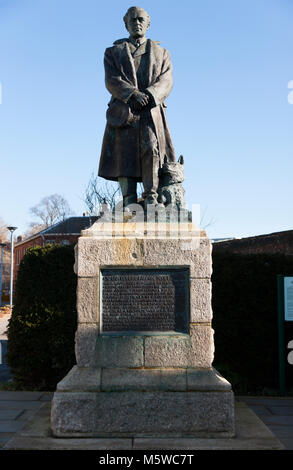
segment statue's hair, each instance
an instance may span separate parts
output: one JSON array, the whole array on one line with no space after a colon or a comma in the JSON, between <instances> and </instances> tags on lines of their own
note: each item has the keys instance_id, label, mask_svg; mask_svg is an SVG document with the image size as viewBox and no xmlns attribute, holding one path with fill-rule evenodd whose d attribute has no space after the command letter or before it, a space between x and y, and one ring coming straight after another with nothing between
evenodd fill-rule
<instances>
[{"instance_id":1,"label":"statue's hair","mask_svg":"<svg viewBox=\"0 0 293 470\"><path fill-rule=\"evenodd\" d=\"M126 28L127 30L127 23L129 14L134 10L137 9L144 11L146 13L148 20L148 28L150 25L150 16L145 9L142 8L137 6L134 6L129 8L123 18Z\"/></svg>"}]
</instances>

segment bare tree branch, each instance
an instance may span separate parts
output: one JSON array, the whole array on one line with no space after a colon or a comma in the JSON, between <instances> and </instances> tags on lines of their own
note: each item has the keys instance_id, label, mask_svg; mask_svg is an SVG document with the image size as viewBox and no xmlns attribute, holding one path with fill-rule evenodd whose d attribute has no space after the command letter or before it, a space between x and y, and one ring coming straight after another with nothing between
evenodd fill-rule
<instances>
[{"instance_id":1,"label":"bare tree branch","mask_svg":"<svg viewBox=\"0 0 293 470\"><path fill-rule=\"evenodd\" d=\"M103 205L107 204L110 210L113 210L116 204L121 197L121 193L119 185L108 182L103 180L98 176L93 173L92 174L89 181L85 191L85 196L84 201L88 209L89 214L97 216L103 209Z\"/></svg>"},{"instance_id":2,"label":"bare tree branch","mask_svg":"<svg viewBox=\"0 0 293 470\"><path fill-rule=\"evenodd\" d=\"M31 222L29 226L29 229L23 234L23 238L25 239L30 237L39 232L47 228L44 224L34 223L36 222Z\"/></svg>"},{"instance_id":3,"label":"bare tree branch","mask_svg":"<svg viewBox=\"0 0 293 470\"><path fill-rule=\"evenodd\" d=\"M88 209L89 214L97 216L103 211L103 205L106 204L110 210L113 210L116 204L121 200L122 200L122 196L119 184L107 181L97 175L93 171L85 191L84 201ZM143 187L142 183L138 183L137 194L139 199L142 195L143 191Z\"/></svg>"},{"instance_id":4,"label":"bare tree branch","mask_svg":"<svg viewBox=\"0 0 293 470\"><path fill-rule=\"evenodd\" d=\"M209 227L215 224L216 223L216 219L214 218L209 219L211 220L205 221L206 218L207 208L205 208L202 213L200 220L200 227L204 230L205 230Z\"/></svg>"},{"instance_id":5,"label":"bare tree branch","mask_svg":"<svg viewBox=\"0 0 293 470\"><path fill-rule=\"evenodd\" d=\"M72 209L70 208L69 204L66 199L62 196L58 194L53 194L42 199L39 204L30 208L30 212L41 220L43 226L48 227L66 218L73 213ZM40 222L31 224L32 225L40 225Z\"/></svg>"}]
</instances>

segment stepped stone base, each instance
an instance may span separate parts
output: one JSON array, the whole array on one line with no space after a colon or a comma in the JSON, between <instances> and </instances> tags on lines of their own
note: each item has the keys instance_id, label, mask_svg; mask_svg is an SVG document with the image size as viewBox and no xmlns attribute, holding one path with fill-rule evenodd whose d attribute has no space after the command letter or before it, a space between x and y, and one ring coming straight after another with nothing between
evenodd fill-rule
<instances>
[{"instance_id":1,"label":"stepped stone base","mask_svg":"<svg viewBox=\"0 0 293 470\"><path fill-rule=\"evenodd\" d=\"M83 232L76 249L75 271L78 277L77 298L78 322L75 350L77 364L58 385L52 401L51 426L54 437L205 437L234 437L234 397L230 385L212 366L214 351L211 300L211 244L205 233L199 230L192 224L167 225L153 224L146 234L145 225L129 223L112 225L95 223L92 228ZM132 280L129 299L123 307L123 315L134 309L131 314L137 315L137 306L132 297L134 290L139 303L140 295L153 298L146 306L146 318L151 317L150 331L103 331L103 289L107 288L102 273L117 273L118 278L117 297L112 303L112 292L109 305L114 305L112 314L115 322L115 316L121 299L125 299L125 291L119 283L123 280L123 269L129 270L125 277ZM172 325L172 299L174 294L174 316L180 327L171 331L155 331L156 315L160 295L162 305L171 305L169 311L165 309L168 325ZM144 284L144 271L148 283L151 277L152 293ZM167 288L168 295L161 295L159 290ZM139 271L138 282L133 280Z\"/></svg>"},{"instance_id":2,"label":"stepped stone base","mask_svg":"<svg viewBox=\"0 0 293 470\"><path fill-rule=\"evenodd\" d=\"M229 383L214 370L181 370L155 370L115 369L91 370L74 367L66 377L59 384L52 403L52 431L55 436L64 437L119 437L123 436L132 437L156 436L175 437L191 436L196 437L232 437L234 433L234 397Z\"/></svg>"}]
</instances>

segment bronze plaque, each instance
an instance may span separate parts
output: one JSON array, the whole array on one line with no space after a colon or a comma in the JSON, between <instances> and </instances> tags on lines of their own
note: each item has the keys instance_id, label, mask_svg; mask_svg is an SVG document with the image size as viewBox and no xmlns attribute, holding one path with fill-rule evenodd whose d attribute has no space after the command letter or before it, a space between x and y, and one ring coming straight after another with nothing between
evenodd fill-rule
<instances>
[{"instance_id":1,"label":"bronze plaque","mask_svg":"<svg viewBox=\"0 0 293 470\"><path fill-rule=\"evenodd\" d=\"M137 269L101 269L101 304L102 312L101 319L103 332L136 331L175 331L187 333L189 329L189 274L187 268L172 268L154 269L141 268Z\"/></svg>"}]
</instances>

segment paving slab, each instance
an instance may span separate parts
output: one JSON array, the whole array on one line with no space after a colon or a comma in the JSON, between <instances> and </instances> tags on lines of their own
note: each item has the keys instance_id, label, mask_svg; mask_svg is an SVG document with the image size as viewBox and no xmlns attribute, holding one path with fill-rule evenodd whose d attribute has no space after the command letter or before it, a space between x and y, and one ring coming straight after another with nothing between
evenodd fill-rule
<instances>
[{"instance_id":1,"label":"paving slab","mask_svg":"<svg viewBox=\"0 0 293 470\"><path fill-rule=\"evenodd\" d=\"M22 438L11 443L11 440L5 443L2 450L39 450L43 451L48 450L132 450L132 439L128 438L129 439L114 439L102 438L98 439L90 438L85 438L77 439L79 438L66 439L60 438L56 439L48 437L49 438L44 439L29 437L22 437Z\"/></svg>"},{"instance_id":2,"label":"paving slab","mask_svg":"<svg viewBox=\"0 0 293 470\"><path fill-rule=\"evenodd\" d=\"M284 445L287 451L288 450L293 450L293 440L292 438L288 438L284 437L283 439L282 437L282 442Z\"/></svg>"},{"instance_id":3,"label":"paving slab","mask_svg":"<svg viewBox=\"0 0 293 470\"><path fill-rule=\"evenodd\" d=\"M283 406L271 406L267 407L271 414L276 415L280 415L293 416L293 402L291 407Z\"/></svg>"},{"instance_id":4,"label":"paving slab","mask_svg":"<svg viewBox=\"0 0 293 470\"><path fill-rule=\"evenodd\" d=\"M27 421L29 419L34 416L35 412L35 409L30 409L32 410L22 410L19 415L18 414L17 420L23 421ZM0 410L0 414L2 413Z\"/></svg>"},{"instance_id":5,"label":"paving slab","mask_svg":"<svg viewBox=\"0 0 293 470\"><path fill-rule=\"evenodd\" d=\"M51 401L53 397L54 393L55 392L43 392L39 400L42 401Z\"/></svg>"},{"instance_id":6,"label":"paving slab","mask_svg":"<svg viewBox=\"0 0 293 470\"><path fill-rule=\"evenodd\" d=\"M61 438L55 438L51 435L50 426L50 403L46 402L41 407L19 432L2 447L5 450L79 450L152 450L156 449L165 450L179 449L186 450L221 450L223 449L232 450L236 449L283 450L284 446L255 414L243 403L236 403L235 411L236 417L236 438L230 438L203 439L195 438L167 438L163 439L141 438L112 439L108 438L69 438L65 439Z\"/></svg>"},{"instance_id":7,"label":"paving slab","mask_svg":"<svg viewBox=\"0 0 293 470\"><path fill-rule=\"evenodd\" d=\"M265 397L257 396L253 397L243 396L238 396L236 400L245 402L248 406L255 405L260 405L260 403L265 406L275 406L277 403L277 406L285 406L285 407L289 406L289 407L293 406L293 396L292 398L284 397Z\"/></svg>"},{"instance_id":8,"label":"paving slab","mask_svg":"<svg viewBox=\"0 0 293 470\"><path fill-rule=\"evenodd\" d=\"M20 401L35 401L39 400L42 396L46 394L47 393L42 392L18 391L1 391L0 396L0 403L3 401L15 401L13 400Z\"/></svg>"},{"instance_id":9,"label":"paving slab","mask_svg":"<svg viewBox=\"0 0 293 470\"><path fill-rule=\"evenodd\" d=\"M293 445L293 425L292 423L293 397L246 397L236 397L237 400L241 399L257 414L264 423L283 444L287 450L292 449ZM263 410L268 410L271 414L268 414Z\"/></svg>"},{"instance_id":10,"label":"paving slab","mask_svg":"<svg viewBox=\"0 0 293 470\"><path fill-rule=\"evenodd\" d=\"M14 420L18 418L23 412L22 410L11 410L7 409L5 410L1 410L0 413L0 423L4 420Z\"/></svg>"},{"instance_id":11,"label":"paving slab","mask_svg":"<svg viewBox=\"0 0 293 470\"><path fill-rule=\"evenodd\" d=\"M36 411L46 403L50 402L52 400L53 392L27 391L0 391L0 450L4 445L9 440L28 423L31 418L35 415Z\"/></svg>"},{"instance_id":12,"label":"paving slab","mask_svg":"<svg viewBox=\"0 0 293 470\"><path fill-rule=\"evenodd\" d=\"M1 432L0 436L1 440L2 438L5 439L11 439L14 435L16 433L10 432Z\"/></svg>"},{"instance_id":13,"label":"paving slab","mask_svg":"<svg viewBox=\"0 0 293 470\"><path fill-rule=\"evenodd\" d=\"M0 400L0 415L3 410L8 410L6 409L13 410L25 410L36 409L42 406L42 402L38 401L32 401L24 400L26 401L18 400Z\"/></svg>"},{"instance_id":14,"label":"paving slab","mask_svg":"<svg viewBox=\"0 0 293 470\"><path fill-rule=\"evenodd\" d=\"M277 425L268 425L270 424L266 425L269 427L270 426L270 428L276 437L283 442L284 438L290 438L292 443L293 443L293 428L288 426Z\"/></svg>"},{"instance_id":15,"label":"paving slab","mask_svg":"<svg viewBox=\"0 0 293 470\"><path fill-rule=\"evenodd\" d=\"M7 438L3 437L0 437L0 449L12 438L10 437L5 437Z\"/></svg>"},{"instance_id":16,"label":"paving slab","mask_svg":"<svg viewBox=\"0 0 293 470\"><path fill-rule=\"evenodd\" d=\"M274 415L265 418L265 421L267 424L280 425L292 427L292 431L293 429L293 416L281 415Z\"/></svg>"},{"instance_id":17,"label":"paving slab","mask_svg":"<svg viewBox=\"0 0 293 470\"><path fill-rule=\"evenodd\" d=\"M262 405L250 405L249 408L259 416L264 417L268 416L272 416L273 413L272 412L269 407Z\"/></svg>"},{"instance_id":18,"label":"paving slab","mask_svg":"<svg viewBox=\"0 0 293 470\"><path fill-rule=\"evenodd\" d=\"M143 439L135 439L134 442L133 449L138 450L178 450L182 451L189 450L253 450L280 450L284 447L280 447L272 440L262 438L252 439L239 438L227 439L195 439L191 438L173 439L155 439L145 438Z\"/></svg>"},{"instance_id":19,"label":"paving slab","mask_svg":"<svg viewBox=\"0 0 293 470\"><path fill-rule=\"evenodd\" d=\"M25 424L24 422L13 420L0 420L0 433L5 432L16 432L20 430Z\"/></svg>"}]
</instances>

